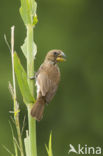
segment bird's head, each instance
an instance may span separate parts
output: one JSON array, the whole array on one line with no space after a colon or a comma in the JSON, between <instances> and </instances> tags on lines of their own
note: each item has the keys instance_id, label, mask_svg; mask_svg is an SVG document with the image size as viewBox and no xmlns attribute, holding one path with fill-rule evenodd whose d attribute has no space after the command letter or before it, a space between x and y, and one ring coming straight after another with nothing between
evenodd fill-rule
<instances>
[{"instance_id":1,"label":"bird's head","mask_svg":"<svg viewBox=\"0 0 103 156\"><path fill-rule=\"evenodd\" d=\"M60 50L55 49L51 50L47 53L46 58L46 60L51 61L55 63L60 62L62 62L66 60L65 57L66 57L65 54Z\"/></svg>"}]
</instances>

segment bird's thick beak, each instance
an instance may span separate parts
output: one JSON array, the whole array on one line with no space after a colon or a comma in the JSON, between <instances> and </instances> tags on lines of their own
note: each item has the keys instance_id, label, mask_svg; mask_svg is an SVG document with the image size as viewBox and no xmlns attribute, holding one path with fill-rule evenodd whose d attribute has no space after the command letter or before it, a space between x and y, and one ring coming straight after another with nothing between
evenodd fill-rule
<instances>
[{"instance_id":1,"label":"bird's thick beak","mask_svg":"<svg viewBox=\"0 0 103 156\"><path fill-rule=\"evenodd\" d=\"M56 60L59 62L67 61L66 60L66 54L65 56L64 52L61 52L58 56Z\"/></svg>"}]
</instances>

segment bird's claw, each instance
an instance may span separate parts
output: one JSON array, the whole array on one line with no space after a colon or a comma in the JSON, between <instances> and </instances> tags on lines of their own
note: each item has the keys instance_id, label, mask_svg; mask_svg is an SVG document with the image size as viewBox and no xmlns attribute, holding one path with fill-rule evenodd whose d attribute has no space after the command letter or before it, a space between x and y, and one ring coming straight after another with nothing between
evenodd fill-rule
<instances>
[{"instance_id":1,"label":"bird's claw","mask_svg":"<svg viewBox=\"0 0 103 156\"><path fill-rule=\"evenodd\" d=\"M28 78L31 80L37 79L35 78L37 77L33 76Z\"/></svg>"}]
</instances>

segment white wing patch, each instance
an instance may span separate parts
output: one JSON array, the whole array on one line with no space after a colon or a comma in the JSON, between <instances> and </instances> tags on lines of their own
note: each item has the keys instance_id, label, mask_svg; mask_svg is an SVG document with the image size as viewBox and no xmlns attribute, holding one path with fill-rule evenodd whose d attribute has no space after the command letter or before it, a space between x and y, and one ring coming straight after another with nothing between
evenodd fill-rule
<instances>
[{"instance_id":1,"label":"white wing patch","mask_svg":"<svg viewBox=\"0 0 103 156\"><path fill-rule=\"evenodd\" d=\"M38 82L36 81L37 93L37 97L38 97L40 90L40 86Z\"/></svg>"}]
</instances>

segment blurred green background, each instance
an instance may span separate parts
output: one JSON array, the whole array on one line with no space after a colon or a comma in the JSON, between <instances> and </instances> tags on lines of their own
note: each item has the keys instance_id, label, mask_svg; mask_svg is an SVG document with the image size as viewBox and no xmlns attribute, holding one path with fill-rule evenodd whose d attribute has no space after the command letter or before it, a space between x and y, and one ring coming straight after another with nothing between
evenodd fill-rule
<instances>
[{"instance_id":1,"label":"blurred green background","mask_svg":"<svg viewBox=\"0 0 103 156\"><path fill-rule=\"evenodd\" d=\"M68 156L69 144L73 144L76 149L78 144L92 146L94 147L99 146L103 148L103 0L50 0L52 1L44 0L38 0L38 9L37 13L38 15L39 21L36 27L34 35L35 40L38 47L38 51L37 56L35 62L35 72L43 61L46 54L48 50L55 48L63 50L67 56L67 61L60 64L61 74L61 82L59 88L55 97L51 103L46 107L43 120L39 123L37 123L37 134L38 156L46 156L45 144L49 143L48 142L50 132L52 129L53 135L53 150L54 156ZM25 27L19 14L20 0L3 0L0 4L0 72L1 70L0 78L0 156L8 156L8 153L2 148L2 144L9 148L12 152L13 150L12 139L10 127L9 123L10 117L9 111L13 109L12 100L10 94L8 90L8 80L12 81L11 70L11 60L9 51L5 43L4 38L4 34L6 34L9 41L10 41L10 27L15 24L15 49L18 53L26 70L26 64L25 59L21 51L20 47L23 43L26 34ZM20 104L21 113L20 117L22 125L23 120L23 116L27 115L26 109L21 96L18 88L18 100ZM25 129L27 129L27 116L26 118ZM73 156L72 152L70 156Z\"/></svg>"}]
</instances>

